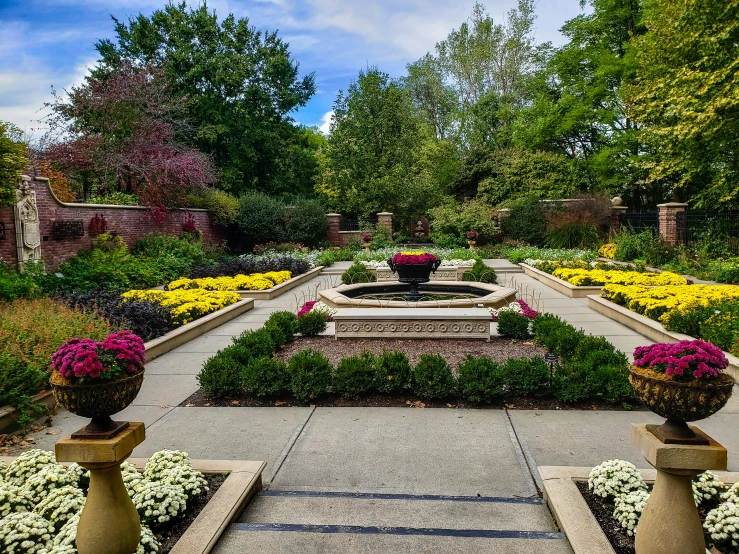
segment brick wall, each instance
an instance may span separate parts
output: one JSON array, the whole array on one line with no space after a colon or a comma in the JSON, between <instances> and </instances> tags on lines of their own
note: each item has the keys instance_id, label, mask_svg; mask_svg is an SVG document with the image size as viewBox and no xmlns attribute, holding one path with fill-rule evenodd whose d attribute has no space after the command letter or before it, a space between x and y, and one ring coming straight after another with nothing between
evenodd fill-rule
<instances>
[{"instance_id":1,"label":"brick wall","mask_svg":"<svg viewBox=\"0 0 739 554\"><path fill-rule=\"evenodd\" d=\"M34 178L29 182L35 192L40 219L41 243L41 252L47 269L54 270L65 260L73 256L81 249L89 249L93 242L89 230L90 222L96 214L104 214L108 224L108 231L114 231L120 234L124 241L131 247L140 238L151 233L178 235L182 232L184 223L189 213L193 215L197 229L202 230L204 242L218 243L226 241L226 234L222 229L211 223L208 212L204 210L179 210L165 213L163 221L158 222L148 208L124 206L108 206L85 204L68 204L60 202L50 189L47 178ZM0 240L0 255L5 261L15 265L17 261L13 208L0 208L0 220L6 224L6 240ZM52 223L59 220L83 220L84 236L79 238L55 240L52 235Z\"/></svg>"}]
</instances>

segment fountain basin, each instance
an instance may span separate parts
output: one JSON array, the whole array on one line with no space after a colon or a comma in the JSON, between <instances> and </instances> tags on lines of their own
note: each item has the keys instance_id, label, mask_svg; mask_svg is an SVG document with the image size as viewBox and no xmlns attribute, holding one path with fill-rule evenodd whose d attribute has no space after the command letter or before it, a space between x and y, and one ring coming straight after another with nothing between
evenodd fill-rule
<instances>
[{"instance_id":1,"label":"fountain basin","mask_svg":"<svg viewBox=\"0 0 739 554\"><path fill-rule=\"evenodd\" d=\"M410 301L404 297L410 290L410 285L396 282L362 283L341 286L319 292L322 302L333 308L403 308L407 307L420 308L501 308L516 300L516 290L497 285L477 282L437 281L420 284L418 287L421 299L417 301Z\"/></svg>"}]
</instances>

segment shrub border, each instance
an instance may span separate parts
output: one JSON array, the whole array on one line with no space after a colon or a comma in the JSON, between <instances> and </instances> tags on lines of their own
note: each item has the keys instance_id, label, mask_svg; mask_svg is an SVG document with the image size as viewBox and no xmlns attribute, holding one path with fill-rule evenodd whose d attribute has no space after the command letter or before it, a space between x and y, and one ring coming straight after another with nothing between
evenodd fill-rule
<instances>
[{"instance_id":1,"label":"shrub border","mask_svg":"<svg viewBox=\"0 0 739 554\"><path fill-rule=\"evenodd\" d=\"M601 297L597 295L587 295L588 307L604 315L653 341L660 343L674 343L684 340L696 340L694 337L687 335L666 330L660 323ZM735 383L739 383L739 358L729 353L723 351L729 362L726 372L733 377Z\"/></svg>"},{"instance_id":2,"label":"shrub border","mask_svg":"<svg viewBox=\"0 0 739 554\"><path fill-rule=\"evenodd\" d=\"M262 473L266 467L266 461L224 460L205 460L195 459L190 461L194 469L206 474L229 474L209 501L171 549L170 554L209 554L225 531L243 512L252 497L262 489ZM146 458L131 458L127 460L139 470L143 470L147 460ZM0 457L0 460L10 463L15 457Z\"/></svg>"},{"instance_id":3,"label":"shrub border","mask_svg":"<svg viewBox=\"0 0 739 554\"><path fill-rule=\"evenodd\" d=\"M524 263L520 264L526 275L533 278L555 290L571 298L584 298L594 294L598 294L602 292L602 286L575 286L568 282L561 279L557 278L552 275L537 269Z\"/></svg>"},{"instance_id":4,"label":"shrub border","mask_svg":"<svg viewBox=\"0 0 739 554\"><path fill-rule=\"evenodd\" d=\"M554 466L542 466L537 468L543 482L543 495L559 527L565 534L575 554L616 554L576 485L577 482L587 482L592 467ZM716 471L714 472L725 484L730 485L739 481L739 473L733 472ZM653 483L656 478L656 469L643 469L639 470L647 483Z\"/></svg>"}]
</instances>

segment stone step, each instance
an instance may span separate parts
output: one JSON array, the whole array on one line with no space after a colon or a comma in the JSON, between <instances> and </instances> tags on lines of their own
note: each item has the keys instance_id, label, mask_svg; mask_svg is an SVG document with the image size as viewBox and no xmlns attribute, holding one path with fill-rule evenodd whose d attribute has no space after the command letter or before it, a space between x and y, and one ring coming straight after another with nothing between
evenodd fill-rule
<instances>
[{"instance_id":1,"label":"stone step","mask_svg":"<svg viewBox=\"0 0 739 554\"><path fill-rule=\"evenodd\" d=\"M510 497L448 497L432 495L380 494L300 491L267 490L259 493L252 501L239 521L243 523L357 526L384 527L437 528L486 530L493 528L498 530L555 532L557 529L546 505L539 497L530 498Z\"/></svg>"}]
</instances>

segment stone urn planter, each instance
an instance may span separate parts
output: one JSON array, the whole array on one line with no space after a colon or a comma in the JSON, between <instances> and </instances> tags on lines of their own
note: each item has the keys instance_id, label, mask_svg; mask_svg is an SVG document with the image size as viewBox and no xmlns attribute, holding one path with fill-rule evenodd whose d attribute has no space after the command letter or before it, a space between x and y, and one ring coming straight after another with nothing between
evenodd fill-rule
<instances>
[{"instance_id":1,"label":"stone urn planter","mask_svg":"<svg viewBox=\"0 0 739 554\"><path fill-rule=\"evenodd\" d=\"M49 380L56 402L72 413L92 420L90 424L73 434L73 438L91 438L104 439L111 438L128 427L128 422L114 422L111 417L131 404L138 394L144 379L145 349L143 341L129 330L112 334L103 341L97 342L91 339L73 339L63 344L52 357L53 372Z\"/></svg>"},{"instance_id":2,"label":"stone urn planter","mask_svg":"<svg viewBox=\"0 0 739 554\"><path fill-rule=\"evenodd\" d=\"M645 404L648 409L666 419L662 425L648 425L647 428L665 444L708 444L707 440L693 432L687 423L704 419L714 414L724 407L732 393L734 381L730 375L721 372L729 363L718 348L703 341L682 341L673 345L654 345L638 348L634 354L635 364L631 366L629 379L637 398ZM693 362L691 367L676 361L672 365L674 372L661 371L664 362L656 364L656 367L650 367L649 358L661 360L665 359L664 351L679 352L681 348L690 357L710 356L711 362ZM712 370L696 378L693 373L699 363L703 363ZM682 367L683 373L676 373Z\"/></svg>"},{"instance_id":3,"label":"stone urn planter","mask_svg":"<svg viewBox=\"0 0 739 554\"><path fill-rule=\"evenodd\" d=\"M409 300L417 301L420 297L418 290L418 284L429 282L431 273L436 271L441 264L441 260L437 259L433 254L422 252L414 252L410 253L403 253L397 254L387 261L392 272L398 274L398 280L403 283L407 283L411 285L411 289L407 296Z\"/></svg>"},{"instance_id":4,"label":"stone urn planter","mask_svg":"<svg viewBox=\"0 0 739 554\"><path fill-rule=\"evenodd\" d=\"M467 232L467 235L468 243L470 250L475 250L476 240L478 237L478 232L474 230Z\"/></svg>"}]
</instances>

